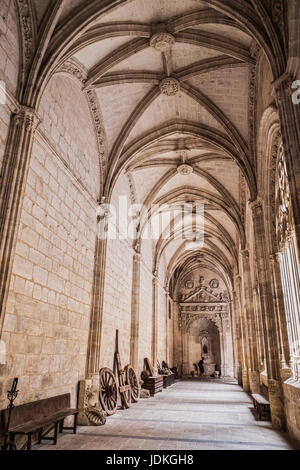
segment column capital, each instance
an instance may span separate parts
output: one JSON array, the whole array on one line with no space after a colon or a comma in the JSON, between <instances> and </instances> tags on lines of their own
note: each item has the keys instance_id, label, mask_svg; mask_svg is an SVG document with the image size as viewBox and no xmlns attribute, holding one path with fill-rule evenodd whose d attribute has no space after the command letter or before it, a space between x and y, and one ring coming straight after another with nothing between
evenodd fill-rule
<instances>
[{"instance_id":1,"label":"column capital","mask_svg":"<svg viewBox=\"0 0 300 470\"><path fill-rule=\"evenodd\" d=\"M25 127L26 131L30 132L31 131L35 131L39 124L40 124L41 120L37 113L36 113L35 109L25 106L21 105L16 111L13 116L13 118L16 124L19 125L25 124Z\"/></svg>"},{"instance_id":2,"label":"column capital","mask_svg":"<svg viewBox=\"0 0 300 470\"><path fill-rule=\"evenodd\" d=\"M243 259L249 259L249 251L248 249L244 249L240 251L241 255L242 255Z\"/></svg>"},{"instance_id":3,"label":"column capital","mask_svg":"<svg viewBox=\"0 0 300 470\"><path fill-rule=\"evenodd\" d=\"M293 95L292 94L292 84L295 79L292 76L289 72L285 71L282 75L272 82L272 96L274 97L275 93L277 96L277 100L278 98L280 102L281 101L281 97L280 92L283 91L287 91L289 96Z\"/></svg>"},{"instance_id":4,"label":"column capital","mask_svg":"<svg viewBox=\"0 0 300 470\"><path fill-rule=\"evenodd\" d=\"M253 214L260 215L263 211L263 200L261 197L257 197L257 199L253 201L250 201L249 204Z\"/></svg>"}]
</instances>

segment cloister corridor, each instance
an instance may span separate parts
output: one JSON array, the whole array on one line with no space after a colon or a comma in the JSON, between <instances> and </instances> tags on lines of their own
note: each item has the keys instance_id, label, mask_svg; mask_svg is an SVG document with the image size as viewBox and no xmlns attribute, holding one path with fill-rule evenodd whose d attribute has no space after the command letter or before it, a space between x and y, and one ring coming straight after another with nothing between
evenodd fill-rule
<instances>
[{"instance_id":1,"label":"cloister corridor","mask_svg":"<svg viewBox=\"0 0 300 470\"><path fill-rule=\"evenodd\" d=\"M300 444L300 0L0 0L0 470L4 450L189 450L291 450Z\"/></svg>"},{"instance_id":2,"label":"cloister corridor","mask_svg":"<svg viewBox=\"0 0 300 470\"><path fill-rule=\"evenodd\" d=\"M102 427L79 427L77 435L67 434L60 438L57 446L45 444L36 446L35 450L193 450L293 450L295 446L287 439L287 434L273 430L270 421L256 421L251 411L253 407L251 399L233 379L221 380L197 379L177 381L173 386L151 398L141 400L128 410L118 410L116 414L108 418L106 425Z\"/></svg>"}]
</instances>

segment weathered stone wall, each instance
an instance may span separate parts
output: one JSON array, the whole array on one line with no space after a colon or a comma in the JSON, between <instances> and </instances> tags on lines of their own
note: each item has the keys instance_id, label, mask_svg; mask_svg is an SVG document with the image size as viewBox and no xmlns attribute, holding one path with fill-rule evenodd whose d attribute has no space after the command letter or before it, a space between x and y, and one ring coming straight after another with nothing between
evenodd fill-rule
<instances>
[{"instance_id":1,"label":"weathered stone wall","mask_svg":"<svg viewBox=\"0 0 300 470\"><path fill-rule=\"evenodd\" d=\"M130 362L130 343L131 321L131 296L132 274L132 261L133 251L130 247L127 240L108 240L104 290L104 298L102 323L101 354L100 363L101 367L107 367L112 368L113 364L115 348L115 339L116 329L119 329L119 349L121 356L122 365L124 366Z\"/></svg>"},{"instance_id":2,"label":"weathered stone wall","mask_svg":"<svg viewBox=\"0 0 300 470\"><path fill-rule=\"evenodd\" d=\"M287 427L288 431L293 438L300 441L300 383L292 379L288 379L283 385L284 397L286 418L287 422Z\"/></svg>"},{"instance_id":3,"label":"weathered stone wall","mask_svg":"<svg viewBox=\"0 0 300 470\"><path fill-rule=\"evenodd\" d=\"M0 104L0 170L2 166L5 149L5 147L7 136L9 125L11 113L8 105Z\"/></svg>"},{"instance_id":4,"label":"weathered stone wall","mask_svg":"<svg viewBox=\"0 0 300 470\"><path fill-rule=\"evenodd\" d=\"M19 69L19 40L18 21L15 8L15 2L8 0L1 0L0 5L0 80L4 80L6 86L11 93L15 94L17 88Z\"/></svg>"},{"instance_id":5,"label":"weathered stone wall","mask_svg":"<svg viewBox=\"0 0 300 470\"><path fill-rule=\"evenodd\" d=\"M8 379L19 376L19 402L24 402L65 392L72 392L73 406L76 401L76 388L79 380L85 377L86 358L94 261L94 254L96 227L96 202L92 195L96 195L98 189L94 175L97 171L98 157L94 138L89 126L89 114L83 97L74 86L67 87L67 78L61 82L64 93L60 96L54 95L60 88L56 78L49 88L54 93L50 96L47 90L41 106L40 115L44 119L36 136L33 148L25 193L2 337L6 344L7 352L7 364L1 367L1 381L4 392L7 388ZM86 149L88 161L85 173L82 162L78 162ZM4 407L5 396L1 395L1 403ZM54 114L55 105L60 115ZM69 113L73 106L72 120Z\"/></svg>"}]
</instances>

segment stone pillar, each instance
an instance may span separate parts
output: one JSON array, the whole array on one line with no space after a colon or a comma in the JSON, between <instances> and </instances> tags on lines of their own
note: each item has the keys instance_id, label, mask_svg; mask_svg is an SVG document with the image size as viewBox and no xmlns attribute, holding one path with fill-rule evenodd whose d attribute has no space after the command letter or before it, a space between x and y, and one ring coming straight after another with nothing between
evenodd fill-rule
<instances>
[{"instance_id":1,"label":"stone pillar","mask_svg":"<svg viewBox=\"0 0 300 470\"><path fill-rule=\"evenodd\" d=\"M269 257L267 253L267 246L265 232L265 224L263 207L263 203L259 198L255 202L251 203L256 253L256 258L261 300L261 305L262 319L265 343L269 398L271 410L272 424L275 429L285 429L285 420L282 385L280 378L280 368L278 351L279 347L276 340L276 326L275 317L276 313L272 295L271 278L269 267Z\"/></svg>"},{"instance_id":2,"label":"stone pillar","mask_svg":"<svg viewBox=\"0 0 300 470\"><path fill-rule=\"evenodd\" d=\"M165 288L165 298L166 324L166 359L165 359L168 365L170 366L169 361L169 319L169 292L167 288Z\"/></svg>"},{"instance_id":3,"label":"stone pillar","mask_svg":"<svg viewBox=\"0 0 300 470\"><path fill-rule=\"evenodd\" d=\"M249 385L251 393L260 393L260 382L258 362L257 345L255 328L254 307L254 303L252 293L252 287L250 269L249 254L248 250L243 250L242 253L243 275L244 283L245 311L246 315L245 321L246 321L248 336L249 347L248 349L250 353L249 359L249 368L248 372L249 380Z\"/></svg>"},{"instance_id":4,"label":"stone pillar","mask_svg":"<svg viewBox=\"0 0 300 470\"><path fill-rule=\"evenodd\" d=\"M278 342L280 346L280 355L281 377L283 381L284 381L291 376L291 370L288 366L290 359L289 343L286 322L284 302L279 261L281 255L279 253L270 255L270 259L273 282L274 296L276 308L276 318L278 334Z\"/></svg>"},{"instance_id":5,"label":"stone pillar","mask_svg":"<svg viewBox=\"0 0 300 470\"><path fill-rule=\"evenodd\" d=\"M138 355L139 347L139 320L140 298L140 272L141 256L139 252L136 252L133 257L133 263L132 286L131 311L131 327L130 350L130 360L131 364L136 371L138 370L139 359Z\"/></svg>"},{"instance_id":6,"label":"stone pillar","mask_svg":"<svg viewBox=\"0 0 300 470\"><path fill-rule=\"evenodd\" d=\"M233 319L234 319L233 323L235 343L236 347L235 366L235 376L238 381L239 385L242 385L242 366L243 358L242 345L241 328L240 319L240 315L237 296L237 292L233 289Z\"/></svg>"},{"instance_id":7,"label":"stone pillar","mask_svg":"<svg viewBox=\"0 0 300 470\"><path fill-rule=\"evenodd\" d=\"M182 332L182 356L183 354L182 361L182 372L183 376L188 375L190 374L189 361L189 333L187 329L188 328L184 328Z\"/></svg>"},{"instance_id":8,"label":"stone pillar","mask_svg":"<svg viewBox=\"0 0 300 470\"><path fill-rule=\"evenodd\" d=\"M257 284L256 286L253 290L253 295L255 314L255 319L257 338L257 349L258 353L259 371L261 372L265 370L265 350L264 343L263 330L261 314L261 309L259 293L259 288Z\"/></svg>"},{"instance_id":9,"label":"stone pillar","mask_svg":"<svg viewBox=\"0 0 300 470\"><path fill-rule=\"evenodd\" d=\"M300 161L299 157L300 139L300 106L292 102L292 92L293 94L292 84L295 79L287 73L286 72L273 83L276 96L282 134L288 175L289 184L291 195L291 201L295 224L296 242L299 255L300 253Z\"/></svg>"},{"instance_id":10,"label":"stone pillar","mask_svg":"<svg viewBox=\"0 0 300 470\"><path fill-rule=\"evenodd\" d=\"M158 326L157 324L158 320L157 315L158 317L158 275L157 271L153 271L152 288L152 363L154 371L157 371L157 358L158 360L157 353L158 355L157 346L157 342Z\"/></svg>"},{"instance_id":11,"label":"stone pillar","mask_svg":"<svg viewBox=\"0 0 300 470\"><path fill-rule=\"evenodd\" d=\"M244 316L242 312L241 301L241 280L240 276L236 276L235 283L237 291L237 297L239 305L240 320L241 328L241 334L242 354L243 358L242 363L242 384L244 392L249 392L250 390L249 381L249 377L248 373L249 367L248 363L250 355L248 345L247 333L247 329L245 320Z\"/></svg>"},{"instance_id":12,"label":"stone pillar","mask_svg":"<svg viewBox=\"0 0 300 470\"><path fill-rule=\"evenodd\" d=\"M35 131L39 123L39 120L34 110L25 106L21 106L19 110L12 116L5 149L1 174L0 195L0 336L2 331L13 262L25 190L32 151L33 142Z\"/></svg>"},{"instance_id":13,"label":"stone pillar","mask_svg":"<svg viewBox=\"0 0 300 470\"><path fill-rule=\"evenodd\" d=\"M106 260L107 242L106 238L96 237L95 256L94 275L92 296L91 311L89 336L87 356L86 373L87 379L92 379L93 386L98 382L100 366L100 350L101 344L102 322L104 292L105 272ZM101 220L100 224L105 224L105 220Z\"/></svg>"}]
</instances>

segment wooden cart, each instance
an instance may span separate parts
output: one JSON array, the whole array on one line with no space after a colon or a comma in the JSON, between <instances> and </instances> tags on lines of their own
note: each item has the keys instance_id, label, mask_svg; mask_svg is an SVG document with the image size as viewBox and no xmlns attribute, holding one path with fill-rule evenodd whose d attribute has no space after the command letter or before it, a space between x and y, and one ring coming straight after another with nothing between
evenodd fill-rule
<instances>
[{"instance_id":1,"label":"wooden cart","mask_svg":"<svg viewBox=\"0 0 300 470\"><path fill-rule=\"evenodd\" d=\"M121 400L121 405L123 409L128 409L131 404L131 400L136 403L139 399L140 393L139 383L133 367L129 364L123 370L122 368L119 350L118 337L118 330L116 330L116 349L114 357L114 368L116 371L118 379L118 387L115 373L108 368L102 368L99 373L99 399L103 409L108 415L112 415L117 411L118 401L118 392Z\"/></svg>"}]
</instances>

